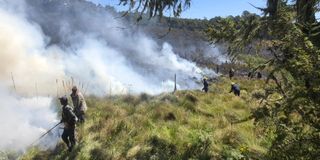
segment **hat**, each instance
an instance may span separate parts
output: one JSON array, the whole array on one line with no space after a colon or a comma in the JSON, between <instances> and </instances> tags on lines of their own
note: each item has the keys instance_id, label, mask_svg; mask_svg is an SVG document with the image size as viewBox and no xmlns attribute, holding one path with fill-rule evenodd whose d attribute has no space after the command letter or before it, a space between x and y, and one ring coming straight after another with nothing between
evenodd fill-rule
<instances>
[{"instance_id":1,"label":"hat","mask_svg":"<svg viewBox=\"0 0 320 160\"><path fill-rule=\"evenodd\" d=\"M232 82L231 81L231 85L234 85L236 83Z\"/></svg>"},{"instance_id":2,"label":"hat","mask_svg":"<svg viewBox=\"0 0 320 160\"><path fill-rule=\"evenodd\" d=\"M64 104L68 102L68 100L66 96L61 96L63 97L59 97L60 103Z\"/></svg>"},{"instance_id":3,"label":"hat","mask_svg":"<svg viewBox=\"0 0 320 160\"><path fill-rule=\"evenodd\" d=\"M77 91L77 87L75 86L73 86L72 89L72 91Z\"/></svg>"}]
</instances>

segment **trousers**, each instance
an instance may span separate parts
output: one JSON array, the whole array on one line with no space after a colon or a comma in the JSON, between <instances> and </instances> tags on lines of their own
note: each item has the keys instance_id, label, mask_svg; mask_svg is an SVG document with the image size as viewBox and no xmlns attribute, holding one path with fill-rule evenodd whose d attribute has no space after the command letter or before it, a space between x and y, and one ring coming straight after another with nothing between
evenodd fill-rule
<instances>
[{"instance_id":1,"label":"trousers","mask_svg":"<svg viewBox=\"0 0 320 160\"><path fill-rule=\"evenodd\" d=\"M68 148L72 148L75 144L76 143L75 134L75 127L67 127L69 128L65 128L63 132L62 137L63 141L65 142L68 147Z\"/></svg>"}]
</instances>

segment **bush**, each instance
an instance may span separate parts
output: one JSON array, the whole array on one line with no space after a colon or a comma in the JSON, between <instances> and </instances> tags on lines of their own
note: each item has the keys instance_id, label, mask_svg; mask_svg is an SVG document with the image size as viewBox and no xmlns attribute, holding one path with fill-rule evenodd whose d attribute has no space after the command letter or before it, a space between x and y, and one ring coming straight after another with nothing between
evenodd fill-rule
<instances>
[{"instance_id":1,"label":"bush","mask_svg":"<svg viewBox=\"0 0 320 160\"><path fill-rule=\"evenodd\" d=\"M227 145L231 146L235 148L237 147L244 142L244 141L241 136L238 132L232 129L228 129L222 138L222 142L226 145Z\"/></svg>"},{"instance_id":2,"label":"bush","mask_svg":"<svg viewBox=\"0 0 320 160\"><path fill-rule=\"evenodd\" d=\"M265 97L265 91L263 90L255 90L254 92L253 90L252 97L256 99L261 99Z\"/></svg>"},{"instance_id":3,"label":"bush","mask_svg":"<svg viewBox=\"0 0 320 160\"><path fill-rule=\"evenodd\" d=\"M163 118L167 121L175 121L176 119L175 115L173 115L175 114L171 112L169 113Z\"/></svg>"},{"instance_id":4,"label":"bush","mask_svg":"<svg viewBox=\"0 0 320 160\"><path fill-rule=\"evenodd\" d=\"M140 102L141 104L141 99L137 97L130 95L128 95L123 98L123 102L124 102L130 105L135 106L137 106Z\"/></svg>"},{"instance_id":5,"label":"bush","mask_svg":"<svg viewBox=\"0 0 320 160\"><path fill-rule=\"evenodd\" d=\"M141 93L139 98L141 99L139 100L143 102L144 101L149 101L151 99L151 95L150 97L149 95L145 93Z\"/></svg>"},{"instance_id":6,"label":"bush","mask_svg":"<svg viewBox=\"0 0 320 160\"><path fill-rule=\"evenodd\" d=\"M212 142L211 142L209 138L198 138L197 141L192 144L186 150L182 156L182 159L211 159L212 155L210 153L210 147Z\"/></svg>"},{"instance_id":7,"label":"bush","mask_svg":"<svg viewBox=\"0 0 320 160\"><path fill-rule=\"evenodd\" d=\"M190 93L188 93L185 97L185 99L189 101L194 104L198 101L197 97Z\"/></svg>"},{"instance_id":8,"label":"bush","mask_svg":"<svg viewBox=\"0 0 320 160\"><path fill-rule=\"evenodd\" d=\"M161 139L155 136L154 136L149 139L148 144L150 145L151 149L145 151L141 151L137 154L136 158L139 159L154 159L161 160L176 159L177 157L177 153L178 153L177 149L175 145L170 143L163 139Z\"/></svg>"},{"instance_id":9,"label":"bush","mask_svg":"<svg viewBox=\"0 0 320 160\"><path fill-rule=\"evenodd\" d=\"M196 110L195 104L192 103L192 102L184 100L180 105L181 106L187 110L192 111L190 112L195 112Z\"/></svg>"},{"instance_id":10,"label":"bush","mask_svg":"<svg viewBox=\"0 0 320 160\"><path fill-rule=\"evenodd\" d=\"M233 112L228 112L224 114L224 115L229 122L231 123L236 122L240 120L239 116L235 113Z\"/></svg>"},{"instance_id":11,"label":"bush","mask_svg":"<svg viewBox=\"0 0 320 160\"><path fill-rule=\"evenodd\" d=\"M244 160L245 158L245 156L241 153L242 152L236 149L233 149L228 147L224 147L221 153L219 154L222 156L221 159L240 160Z\"/></svg>"},{"instance_id":12,"label":"bush","mask_svg":"<svg viewBox=\"0 0 320 160\"><path fill-rule=\"evenodd\" d=\"M120 132L121 132L127 128L127 126L125 122L124 121L120 121L122 122L118 123L116 127L112 130L111 131L111 137L114 137L120 134Z\"/></svg>"},{"instance_id":13,"label":"bush","mask_svg":"<svg viewBox=\"0 0 320 160\"><path fill-rule=\"evenodd\" d=\"M177 103L178 101L178 99L175 95L171 94L167 94L163 95L160 99L162 101L170 103Z\"/></svg>"},{"instance_id":14,"label":"bush","mask_svg":"<svg viewBox=\"0 0 320 160\"><path fill-rule=\"evenodd\" d=\"M100 147L101 148L95 148L90 151L90 155L92 159L93 160L111 160L112 158L108 155L107 155L105 151Z\"/></svg>"}]
</instances>

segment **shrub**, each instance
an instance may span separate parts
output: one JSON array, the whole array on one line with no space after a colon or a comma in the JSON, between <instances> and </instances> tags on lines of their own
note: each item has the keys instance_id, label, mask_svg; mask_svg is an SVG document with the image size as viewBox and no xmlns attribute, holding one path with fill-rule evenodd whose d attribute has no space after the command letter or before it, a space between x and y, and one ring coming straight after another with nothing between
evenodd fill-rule
<instances>
[{"instance_id":1,"label":"shrub","mask_svg":"<svg viewBox=\"0 0 320 160\"><path fill-rule=\"evenodd\" d=\"M163 118L167 121L172 121L176 120L176 118L174 114L174 113L171 112L169 113Z\"/></svg>"},{"instance_id":2,"label":"shrub","mask_svg":"<svg viewBox=\"0 0 320 160\"><path fill-rule=\"evenodd\" d=\"M124 102L133 106L137 106L141 101L140 98L130 95L128 95L123 98L123 102Z\"/></svg>"},{"instance_id":3,"label":"shrub","mask_svg":"<svg viewBox=\"0 0 320 160\"><path fill-rule=\"evenodd\" d=\"M256 99L261 99L265 97L265 91L263 90L255 90L254 92L253 90L252 97Z\"/></svg>"},{"instance_id":4,"label":"shrub","mask_svg":"<svg viewBox=\"0 0 320 160\"><path fill-rule=\"evenodd\" d=\"M190 93L188 93L185 97L185 99L189 101L194 104L198 101L197 97Z\"/></svg>"},{"instance_id":5,"label":"shrub","mask_svg":"<svg viewBox=\"0 0 320 160\"><path fill-rule=\"evenodd\" d=\"M148 144L149 144L151 148L150 149L145 151L141 151L137 154L136 158L139 159L153 159L162 160L175 159L177 158L177 154L178 152L176 147L174 144L170 143L163 139L161 139L155 136L153 136L148 140Z\"/></svg>"},{"instance_id":6,"label":"shrub","mask_svg":"<svg viewBox=\"0 0 320 160\"><path fill-rule=\"evenodd\" d=\"M243 143L244 141L239 133L233 129L230 129L226 130L226 131L223 137L222 138L222 142L227 145L234 147L236 147Z\"/></svg>"},{"instance_id":7,"label":"shrub","mask_svg":"<svg viewBox=\"0 0 320 160\"><path fill-rule=\"evenodd\" d=\"M163 95L160 99L162 101L170 103L177 103L178 101L178 99L175 95L171 94L167 94Z\"/></svg>"},{"instance_id":8,"label":"shrub","mask_svg":"<svg viewBox=\"0 0 320 160\"><path fill-rule=\"evenodd\" d=\"M151 99L151 95L150 97L149 95L145 93L141 93L139 98L141 99L139 100L143 102L144 101L149 101Z\"/></svg>"},{"instance_id":9,"label":"shrub","mask_svg":"<svg viewBox=\"0 0 320 160\"><path fill-rule=\"evenodd\" d=\"M198 138L195 142L191 144L192 145L188 147L182 156L182 159L211 159L212 155L210 153L210 147L212 142L211 142L209 138Z\"/></svg>"},{"instance_id":10,"label":"shrub","mask_svg":"<svg viewBox=\"0 0 320 160\"><path fill-rule=\"evenodd\" d=\"M95 148L90 151L90 155L92 159L93 160L111 160L112 158L108 155L106 153L100 146L99 148Z\"/></svg>"},{"instance_id":11,"label":"shrub","mask_svg":"<svg viewBox=\"0 0 320 160\"><path fill-rule=\"evenodd\" d=\"M195 104L192 103L192 102L184 100L180 105L181 106L187 110L192 111L190 112L195 112L196 110Z\"/></svg>"}]
</instances>

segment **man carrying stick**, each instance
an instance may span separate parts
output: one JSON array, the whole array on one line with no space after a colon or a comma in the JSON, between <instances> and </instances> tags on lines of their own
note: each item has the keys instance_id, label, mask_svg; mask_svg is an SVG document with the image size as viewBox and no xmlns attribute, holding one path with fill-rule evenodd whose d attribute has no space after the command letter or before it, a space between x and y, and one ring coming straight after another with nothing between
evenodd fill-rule
<instances>
[{"instance_id":1,"label":"man carrying stick","mask_svg":"<svg viewBox=\"0 0 320 160\"><path fill-rule=\"evenodd\" d=\"M62 106L62 118L60 123L64 123L64 130L62 136L63 141L65 142L67 146L69 151L71 152L76 142L75 135L75 128L77 120L77 118L72 109L68 104L68 100L66 96L64 96L59 98L60 102Z\"/></svg>"}]
</instances>

